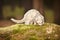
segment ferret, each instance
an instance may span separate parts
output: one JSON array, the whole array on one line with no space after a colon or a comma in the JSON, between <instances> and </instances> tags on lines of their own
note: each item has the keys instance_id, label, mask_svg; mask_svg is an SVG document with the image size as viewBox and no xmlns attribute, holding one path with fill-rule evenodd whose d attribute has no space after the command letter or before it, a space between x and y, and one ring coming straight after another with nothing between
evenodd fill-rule
<instances>
[{"instance_id":1,"label":"ferret","mask_svg":"<svg viewBox=\"0 0 60 40\"><path fill-rule=\"evenodd\" d=\"M13 18L11 18L12 21L16 23L23 23L24 21L24 24L29 25L29 24L33 24L34 22L34 25L38 24L39 25L43 25L44 23L44 17L38 10L34 9L31 9L27 11L24 16L21 20L17 20Z\"/></svg>"}]
</instances>

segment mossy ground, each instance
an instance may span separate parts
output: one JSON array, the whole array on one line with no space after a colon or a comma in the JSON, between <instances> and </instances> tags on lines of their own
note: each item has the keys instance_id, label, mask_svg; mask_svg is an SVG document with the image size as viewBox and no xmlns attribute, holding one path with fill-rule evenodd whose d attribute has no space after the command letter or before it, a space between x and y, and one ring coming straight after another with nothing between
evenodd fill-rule
<instances>
[{"instance_id":1,"label":"mossy ground","mask_svg":"<svg viewBox=\"0 0 60 40\"><path fill-rule=\"evenodd\" d=\"M59 40L60 38L60 26L52 23L45 23L45 24L41 26L37 25L30 25L18 24L12 25L8 27L0 28L0 39L7 40Z\"/></svg>"}]
</instances>

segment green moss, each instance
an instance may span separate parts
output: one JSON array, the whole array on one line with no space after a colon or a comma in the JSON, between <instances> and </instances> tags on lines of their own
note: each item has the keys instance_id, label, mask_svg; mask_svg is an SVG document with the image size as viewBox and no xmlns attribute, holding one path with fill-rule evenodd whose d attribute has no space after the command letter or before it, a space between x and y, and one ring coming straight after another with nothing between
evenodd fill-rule
<instances>
[{"instance_id":1,"label":"green moss","mask_svg":"<svg viewBox=\"0 0 60 40\"><path fill-rule=\"evenodd\" d=\"M0 28L0 34L4 34L2 35L0 35L7 39L9 36L10 40L59 40L60 38L59 39L60 35L60 25L58 25L51 23L45 23L45 24L41 26L37 25L30 25L18 24L13 25L8 27ZM2 36L5 34L9 34L9 35L5 37L6 36Z\"/></svg>"}]
</instances>

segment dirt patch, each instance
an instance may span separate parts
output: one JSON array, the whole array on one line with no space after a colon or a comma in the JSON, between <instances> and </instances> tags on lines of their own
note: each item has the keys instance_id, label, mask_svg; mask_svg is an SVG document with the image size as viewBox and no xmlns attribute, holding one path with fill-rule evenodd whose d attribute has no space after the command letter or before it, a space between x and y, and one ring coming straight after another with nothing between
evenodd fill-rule
<instances>
[{"instance_id":1,"label":"dirt patch","mask_svg":"<svg viewBox=\"0 0 60 40\"><path fill-rule=\"evenodd\" d=\"M16 24L12 22L13 21L7 20L0 20L0 27L10 26L11 25Z\"/></svg>"}]
</instances>

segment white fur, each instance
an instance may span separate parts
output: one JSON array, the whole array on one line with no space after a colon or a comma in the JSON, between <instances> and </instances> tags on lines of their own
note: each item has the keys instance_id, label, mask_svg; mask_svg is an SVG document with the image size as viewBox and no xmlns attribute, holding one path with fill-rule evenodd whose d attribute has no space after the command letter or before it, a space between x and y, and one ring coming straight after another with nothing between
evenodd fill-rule
<instances>
[{"instance_id":1,"label":"white fur","mask_svg":"<svg viewBox=\"0 0 60 40\"><path fill-rule=\"evenodd\" d=\"M44 17L42 15L38 15L38 17L37 15L34 21L39 25L43 25L44 23Z\"/></svg>"},{"instance_id":2,"label":"white fur","mask_svg":"<svg viewBox=\"0 0 60 40\"><path fill-rule=\"evenodd\" d=\"M44 18L40 13L40 12L35 9L30 9L32 10L28 10L25 14L23 18L24 19L18 20L17 20L13 18L11 18L12 21L16 23L23 23L23 22L27 25L35 23L34 24L35 26L37 22L38 25L40 25L44 24Z\"/></svg>"}]
</instances>

